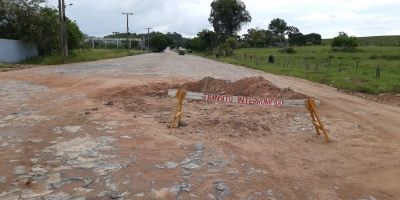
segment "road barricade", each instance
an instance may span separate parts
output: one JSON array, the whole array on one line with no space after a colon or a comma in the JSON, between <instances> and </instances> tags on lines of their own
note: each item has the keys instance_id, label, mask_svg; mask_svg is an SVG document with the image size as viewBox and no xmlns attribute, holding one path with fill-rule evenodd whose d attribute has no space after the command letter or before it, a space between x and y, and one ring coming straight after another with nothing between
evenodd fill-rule
<instances>
[{"instance_id":1,"label":"road barricade","mask_svg":"<svg viewBox=\"0 0 400 200\"><path fill-rule=\"evenodd\" d=\"M330 141L328 134L325 128L320 119L316 108L320 105L320 101L311 99L288 99L270 98L248 97L226 95L212 94L202 93L187 91L180 89L169 89L168 92L168 96L177 98L178 101L176 111L174 117L171 121L169 128L173 129L178 127L182 116L183 100L186 98L196 100L214 101L221 102L241 104L250 105L269 106L276 107L288 107L305 106L310 113L312 122L316 130L318 136L322 133L319 132L322 131L325 137L326 142L329 143Z\"/></svg>"}]
</instances>

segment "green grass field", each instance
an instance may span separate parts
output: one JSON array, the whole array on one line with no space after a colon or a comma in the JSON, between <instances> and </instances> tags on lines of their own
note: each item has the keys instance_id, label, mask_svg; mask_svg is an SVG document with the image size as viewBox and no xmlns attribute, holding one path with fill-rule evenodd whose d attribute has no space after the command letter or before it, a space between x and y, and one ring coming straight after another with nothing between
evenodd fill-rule
<instances>
[{"instance_id":1,"label":"green grass field","mask_svg":"<svg viewBox=\"0 0 400 200\"><path fill-rule=\"evenodd\" d=\"M221 57L220 61L256 69L275 74L285 75L297 77L332 86L337 88L356 92L360 92L373 94L386 93L400 93L400 47L360 47L357 51L352 53L338 52L332 52L330 47L326 46L317 46L313 47L296 47L297 54L288 54L279 52L279 48L260 48L240 49L236 50L234 55L230 57ZM267 64L267 57L272 54L275 58L275 64ZM377 65L380 65L381 71L381 75L380 79L375 78ZM202 55L215 60L215 55Z\"/></svg>"},{"instance_id":2,"label":"green grass field","mask_svg":"<svg viewBox=\"0 0 400 200\"><path fill-rule=\"evenodd\" d=\"M398 35L394 35L390 36L378 36L362 37L358 37L360 47L361 46L396 46L400 47L400 36ZM324 39L323 42L326 45L330 45L332 40L333 39Z\"/></svg>"},{"instance_id":3,"label":"green grass field","mask_svg":"<svg viewBox=\"0 0 400 200\"><path fill-rule=\"evenodd\" d=\"M86 51L75 50L70 52L70 56L65 60L62 56L58 55L42 56L30 59L22 63L25 64L33 64L50 65L54 65L68 63L72 63L90 61L105 59L115 58L129 56L137 55L142 54L147 52L140 50L136 50L114 49L91 49Z\"/></svg>"}]
</instances>

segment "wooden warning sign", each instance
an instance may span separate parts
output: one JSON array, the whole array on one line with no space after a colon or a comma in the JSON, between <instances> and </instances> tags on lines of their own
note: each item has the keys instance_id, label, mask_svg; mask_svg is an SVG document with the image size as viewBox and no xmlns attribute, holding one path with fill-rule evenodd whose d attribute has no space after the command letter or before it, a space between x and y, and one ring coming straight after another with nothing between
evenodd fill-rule
<instances>
[{"instance_id":1,"label":"wooden warning sign","mask_svg":"<svg viewBox=\"0 0 400 200\"><path fill-rule=\"evenodd\" d=\"M174 117L171 121L169 128L174 128L178 127L183 113L182 109L183 105L183 100L185 99L186 95L186 91L184 90L178 90L175 95L178 101L177 104L176 112Z\"/></svg>"},{"instance_id":2,"label":"wooden warning sign","mask_svg":"<svg viewBox=\"0 0 400 200\"><path fill-rule=\"evenodd\" d=\"M316 108L319 103L319 101L311 99L291 99L287 100L272 98L245 97L225 95L210 94L191 92L189 92L181 89L177 90L169 90L168 95L172 97L176 97L178 101L177 104L176 112L169 126L172 129L178 127L183 113L182 108L185 97L190 99L211 101L215 101L233 103L253 105L273 106L277 107L290 106L303 106L305 105L311 116L312 122L315 128L318 135L322 135L320 131L324 134L326 142L329 143L330 141L328 134L325 128L320 119Z\"/></svg>"},{"instance_id":3,"label":"wooden warning sign","mask_svg":"<svg viewBox=\"0 0 400 200\"><path fill-rule=\"evenodd\" d=\"M318 135L322 134L319 132L322 131L325 137L326 142L329 143L330 141L328 134L325 128L320 119L316 109L316 105L315 100L309 99L307 100L305 100L305 104L311 116L312 122L316 130L317 134Z\"/></svg>"},{"instance_id":4,"label":"wooden warning sign","mask_svg":"<svg viewBox=\"0 0 400 200\"><path fill-rule=\"evenodd\" d=\"M197 100L214 101L232 103L251 105L271 106L276 107L299 106L304 106L305 104L305 99L287 99L271 98L249 97L248 97L225 95L214 94L202 93L187 91L186 98L191 99ZM171 97L175 97L177 94L178 90L174 89L170 89L167 94ZM319 101L315 101L317 106L319 103Z\"/></svg>"}]
</instances>

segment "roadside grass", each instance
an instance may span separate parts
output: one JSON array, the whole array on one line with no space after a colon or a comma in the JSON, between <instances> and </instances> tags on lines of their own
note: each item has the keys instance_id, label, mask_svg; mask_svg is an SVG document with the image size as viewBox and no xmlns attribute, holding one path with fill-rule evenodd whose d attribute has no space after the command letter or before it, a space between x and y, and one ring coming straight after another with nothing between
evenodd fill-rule
<instances>
[{"instance_id":1,"label":"roadside grass","mask_svg":"<svg viewBox=\"0 0 400 200\"><path fill-rule=\"evenodd\" d=\"M234 55L230 57L220 57L220 61L243 66L275 74L297 77L324 84L332 86L337 88L354 92L359 92L372 94L389 93L400 93L400 47L377 47L371 46L365 47L361 47L355 52L338 52L332 51L330 47L324 46L315 46L313 47L295 47L297 54L288 54L279 52L279 48L246 48L236 50ZM268 64L268 56L274 55L275 60L275 64ZM376 71L378 64L381 69L381 78L376 78ZM214 55L206 54L202 53L201 56L217 60Z\"/></svg>"},{"instance_id":2,"label":"roadside grass","mask_svg":"<svg viewBox=\"0 0 400 200\"><path fill-rule=\"evenodd\" d=\"M0 72L9 71L13 69L14 67L14 65L0 62Z\"/></svg>"},{"instance_id":3,"label":"roadside grass","mask_svg":"<svg viewBox=\"0 0 400 200\"><path fill-rule=\"evenodd\" d=\"M76 50L70 51L69 57L65 59L59 55L41 56L29 59L23 62L22 64L30 64L51 65L56 65L60 64L73 63L91 61L114 58L129 56L138 55L148 52L140 50L136 50L114 49L90 49L82 51L80 50Z\"/></svg>"},{"instance_id":4,"label":"roadside grass","mask_svg":"<svg viewBox=\"0 0 400 200\"><path fill-rule=\"evenodd\" d=\"M10 66L8 64L0 62L0 68L8 68Z\"/></svg>"}]
</instances>

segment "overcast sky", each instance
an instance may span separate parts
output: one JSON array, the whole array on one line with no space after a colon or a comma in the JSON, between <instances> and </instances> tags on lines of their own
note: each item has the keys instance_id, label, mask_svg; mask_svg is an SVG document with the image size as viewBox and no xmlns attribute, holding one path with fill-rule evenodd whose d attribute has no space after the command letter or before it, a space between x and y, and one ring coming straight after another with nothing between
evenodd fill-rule
<instances>
[{"instance_id":1,"label":"overcast sky","mask_svg":"<svg viewBox=\"0 0 400 200\"><path fill-rule=\"evenodd\" d=\"M298 27L302 33L316 32L321 34L323 38L330 38L336 35L340 31L344 31L351 35L362 36L385 35L400 35L400 0L277 0L243 0L253 19L251 23L242 29L242 34L249 28L267 28L272 18L283 18L290 25ZM129 21L131 32L139 33L146 32L145 27L152 27L154 31L167 32L177 32L187 37L195 36L197 32L205 28L212 29L208 21L211 0L93 0L64 0L69 4L74 4L67 7L67 16L71 19L76 20L83 32L92 36L103 36L115 32L126 32L126 17L120 12L134 12ZM48 4L53 7L57 6L57 0L48 0Z\"/></svg>"}]
</instances>

